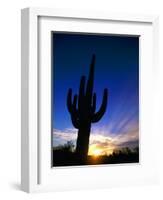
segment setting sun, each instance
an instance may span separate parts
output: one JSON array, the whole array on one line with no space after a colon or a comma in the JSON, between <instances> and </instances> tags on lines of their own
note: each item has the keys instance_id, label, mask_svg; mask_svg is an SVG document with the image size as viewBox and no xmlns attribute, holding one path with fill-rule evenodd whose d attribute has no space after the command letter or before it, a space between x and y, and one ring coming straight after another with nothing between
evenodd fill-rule
<instances>
[{"instance_id":1,"label":"setting sun","mask_svg":"<svg viewBox=\"0 0 163 200\"><path fill-rule=\"evenodd\" d=\"M96 149L92 151L92 155L97 156L99 156L101 154L101 150L100 149Z\"/></svg>"},{"instance_id":2,"label":"setting sun","mask_svg":"<svg viewBox=\"0 0 163 200\"><path fill-rule=\"evenodd\" d=\"M97 157L100 156L104 155L108 155L112 154L112 153L115 148L113 147L109 148L111 147L100 146L96 144L93 144L89 146L89 150L88 155Z\"/></svg>"},{"instance_id":3,"label":"setting sun","mask_svg":"<svg viewBox=\"0 0 163 200\"><path fill-rule=\"evenodd\" d=\"M103 154L103 150L99 148L98 149L95 145L91 145L89 149L89 155L98 156L102 155Z\"/></svg>"}]
</instances>

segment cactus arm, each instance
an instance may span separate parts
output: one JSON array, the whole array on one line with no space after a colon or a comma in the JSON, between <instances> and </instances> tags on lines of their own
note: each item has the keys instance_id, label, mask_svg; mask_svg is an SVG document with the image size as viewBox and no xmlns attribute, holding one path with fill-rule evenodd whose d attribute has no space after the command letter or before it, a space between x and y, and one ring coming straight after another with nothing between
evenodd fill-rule
<instances>
[{"instance_id":1,"label":"cactus arm","mask_svg":"<svg viewBox=\"0 0 163 200\"><path fill-rule=\"evenodd\" d=\"M76 94L73 99L73 101L70 112L71 116L76 117L74 118L78 118L78 114L77 105L77 98L78 98Z\"/></svg>"},{"instance_id":2,"label":"cactus arm","mask_svg":"<svg viewBox=\"0 0 163 200\"><path fill-rule=\"evenodd\" d=\"M72 113L71 115L71 119L73 126L77 129L81 128L80 127L80 124L78 118L76 118Z\"/></svg>"},{"instance_id":3,"label":"cactus arm","mask_svg":"<svg viewBox=\"0 0 163 200\"><path fill-rule=\"evenodd\" d=\"M77 101L78 97L76 94L73 99L73 104L72 101L72 89L69 89L67 97L67 105L69 113L72 114L77 115Z\"/></svg>"},{"instance_id":4,"label":"cactus arm","mask_svg":"<svg viewBox=\"0 0 163 200\"><path fill-rule=\"evenodd\" d=\"M73 99L73 104L72 101L72 90L70 89L68 93L67 102L67 106L71 116L72 123L75 128L79 129L79 124L80 126L78 116L78 111L76 105L77 107L77 100L78 98L76 94Z\"/></svg>"},{"instance_id":5,"label":"cactus arm","mask_svg":"<svg viewBox=\"0 0 163 200\"><path fill-rule=\"evenodd\" d=\"M104 114L106 110L107 105L108 91L109 90L105 89L103 94L103 98L101 106L99 110L99 111L92 115L92 120L90 120L94 123L97 122L101 119Z\"/></svg>"},{"instance_id":6,"label":"cactus arm","mask_svg":"<svg viewBox=\"0 0 163 200\"><path fill-rule=\"evenodd\" d=\"M75 95L73 101L72 107L74 111L77 111L77 97L78 99L77 95Z\"/></svg>"},{"instance_id":7,"label":"cactus arm","mask_svg":"<svg viewBox=\"0 0 163 200\"><path fill-rule=\"evenodd\" d=\"M71 87L68 91L67 100L67 107L70 114L72 111L72 91Z\"/></svg>"},{"instance_id":8,"label":"cactus arm","mask_svg":"<svg viewBox=\"0 0 163 200\"><path fill-rule=\"evenodd\" d=\"M77 106L77 102L78 96L76 95L74 95L73 103L72 106L71 119L74 127L78 129L79 129L79 124L80 126L79 121L78 113Z\"/></svg>"},{"instance_id":9,"label":"cactus arm","mask_svg":"<svg viewBox=\"0 0 163 200\"><path fill-rule=\"evenodd\" d=\"M72 89L69 89L67 97L67 106L69 113L70 113L73 126L78 129L79 127L78 113L77 110L76 106L77 104L77 95L74 96L73 103L72 102Z\"/></svg>"},{"instance_id":10,"label":"cactus arm","mask_svg":"<svg viewBox=\"0 0 163 200\"><path fill-rule=\"evenodd\" d=\"M96 93L94 93L93 96L93 98L91 110L92 114L94 114L96 109Z\"/></svg>"}]
</instances>

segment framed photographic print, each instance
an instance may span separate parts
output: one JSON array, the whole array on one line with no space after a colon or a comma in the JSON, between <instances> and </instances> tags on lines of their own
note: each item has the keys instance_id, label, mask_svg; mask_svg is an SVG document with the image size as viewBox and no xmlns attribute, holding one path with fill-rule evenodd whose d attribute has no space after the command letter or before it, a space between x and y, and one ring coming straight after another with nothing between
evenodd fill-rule
<instances>
[{"instance_id":1,"label":"framed photographic print","mask_svg":"<svg viewBox=\"0 0 163 200\"><path fill-rule=\"evenodd\" d=\"M63 11L50 9L28 8L22 10L22 148L21 152L22 174L22 190L27 192L69 190L71 189L104 188L116 186L151 184L158 182L158 156L156 152L159 132L156 117L157 82L158 52L158 16L134 16L100 13L72 11Z\"/></svg>"},{"instance_id":2,"label":"framed photographic print","mask_svg":"<svg viewBox=\"0 0 163 200\"><path fill-rule=\"evenodd\" d=\"M52 64L53 72L52 80L53 84L52 91L52 126L53 166L72 166L106 164L135 163L139 163L139 36L129 36L94 34L58 33L52 32L52 39L53 44L52 53L53 60ZM92 54L92 52L96 52L96 55ZM87 76L81 74L86 74L87 71Z\"/></svg>"}]
</instances>

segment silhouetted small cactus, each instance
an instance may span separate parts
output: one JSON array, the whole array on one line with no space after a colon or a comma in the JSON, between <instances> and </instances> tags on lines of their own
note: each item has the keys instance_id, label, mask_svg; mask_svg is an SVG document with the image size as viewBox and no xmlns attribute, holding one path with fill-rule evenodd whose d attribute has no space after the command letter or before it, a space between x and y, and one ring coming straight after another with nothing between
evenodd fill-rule
<instances>
[{"instance_id":1,"label":"silhouetted small cactus","mask_svg":"<svg viewBox=\"0 0 163 200\"><path fill-rule=\"evenodd\" d=\"M94 71L95 59L95 55L93 55L90 67L89 78L88 76L87 86L86 83L86 77L84 76L81 77L80 85L79 90L79 94L74 96L72 101L72 89L68 89L67 102L67 107L69 112L71 116L72 123L75 128L78 129L78 134L76 148L76 153L80 156L84 158L86 157L88 153L89 143L89 139L91 127L91 123L94 123L99 121L105 113L107 105L108 94L108 90L104 88L103 98L102 103L98 111L96 113L96 93L93 93L94 79Z\"/></svg>"}]
</instances>

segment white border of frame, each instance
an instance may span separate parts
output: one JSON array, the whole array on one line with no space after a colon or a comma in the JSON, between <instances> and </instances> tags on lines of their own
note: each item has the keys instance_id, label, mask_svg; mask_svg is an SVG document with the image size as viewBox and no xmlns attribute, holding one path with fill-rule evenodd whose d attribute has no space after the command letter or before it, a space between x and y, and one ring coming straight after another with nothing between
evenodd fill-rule
<instances>
[{"instance_id":1,"label":"white border of frame","mask_svg":"<svg viewBox=\"0 0 163 200\"><path fill-rule=\"evenodd\" d=\"M153 27L154 55L154 60L153 64L157 72L158 60L158 16L144 16L130 15L99 12L88 12L69 10L59 10L40 8L27 8L22 10L22 18L21 25L22 29L21 35L22 47L22 56L21 63L22 67L21 76L22 80L21 89L22 106L21 111L22 120L21 133L22 134L21 141L21 186L23 191L30 192L48 190L55 190L54 186L46 188L39 184L39 164L38 153L40 148L38 140L39 135L38 124L39 113L38 92L39 85L38 62L38 17L43 16L65 18L74 19L86 19L102 21L117 21L129 23L136 22L141 23L151 23Z\"/></svg>"}]
</instances>

